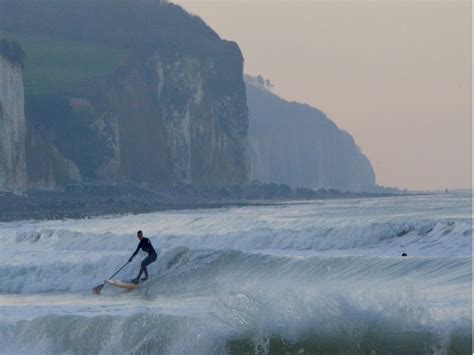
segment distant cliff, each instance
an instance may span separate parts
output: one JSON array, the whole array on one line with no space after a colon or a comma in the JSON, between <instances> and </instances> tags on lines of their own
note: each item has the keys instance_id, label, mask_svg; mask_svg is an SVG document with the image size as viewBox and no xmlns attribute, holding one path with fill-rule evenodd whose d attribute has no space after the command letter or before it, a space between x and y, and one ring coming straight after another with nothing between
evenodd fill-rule
<instances>
[{"instance_id":1,"label":"distant cliff","mask_svg":"<svg viewBox=\"0 0 474 355\"><path fill-rule=\"evenodd\" d=\"M20 190L25 187L27 179L25 153L25 145L26 127L24 111L24 92L22 74L22 67L21 63L16 61L7 54L0 51L0 190Z\"/></svg>"},{"instance_id":2,"label":"distant cliff","mask_svg":"<svg viewBox=\"0 0 474 355\"><path fill-rule=\"evenodd\" d=\"M374 171L369 161L356 145L351 135L340 129L322 112L310 106L286 101L275 95L268 88L269 83L260 78L246 77L247 96L249 111L249 145L250 179L265 182L273 182L281 184L286 184L292 187L327 188L356 191L369 191L375 187L375 176Z\"/></svg>"},{"instance_id":3,"label":"distant cliff","mask_svg":"<svg viewBox=\"0 0 474 355\"><path fill-rule=\"evenodd\" d=\"M28 168L31 185L51 189L73 180L84 179L102 179L163 186L178 184L211 185L241 184L247 181L246 158L248 115L243 78L243 59L237 44L222 39L200 19L190 15L178 6L166 2L139 0L40 0L32 2L25 0L0 0L0 30L25 48L25 104L30 138L26 147L32 157Z\"/></svg>"}]
</instances>

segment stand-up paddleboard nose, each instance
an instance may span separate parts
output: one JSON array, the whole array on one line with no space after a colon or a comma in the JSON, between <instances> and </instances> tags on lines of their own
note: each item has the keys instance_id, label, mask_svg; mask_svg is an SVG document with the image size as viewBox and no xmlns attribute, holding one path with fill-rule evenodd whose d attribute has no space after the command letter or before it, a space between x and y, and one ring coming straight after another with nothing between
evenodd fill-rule
<instances>
[{"instance_id":1,"label":"stand-up paddleboard nose","mask_svg":"<svg viewBox=\"0 0 474 355\"><path fill-rule=\"evenodd\" d=\"M131 291L139 287L139 284L137 283L133 283L120 280L105 280L105 283L115 287L126 289Z\"/></svg>"}]
</instances>

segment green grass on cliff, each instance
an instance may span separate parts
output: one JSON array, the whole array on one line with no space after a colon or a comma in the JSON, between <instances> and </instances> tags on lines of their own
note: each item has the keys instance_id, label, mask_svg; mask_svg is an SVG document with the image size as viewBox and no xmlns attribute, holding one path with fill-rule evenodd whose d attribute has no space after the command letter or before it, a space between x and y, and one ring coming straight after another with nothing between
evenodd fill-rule
<instances>
[{"instance_id":1,"label":"green grass on cliff","mask_svg":"<svg viewBox=\"0 0 474 355\"><path fill-rule=\"evenodd\" d=\"M112 73L122 62L128 52L124 50L100 47L82 43L77 41L61 40L43 37L12 33L0 32L0 38L4 38L18 42L25 51L24 66L25 95L64 95L72 92L75 86L90 79L104 77Z\"/></svg>"}]
</instances>

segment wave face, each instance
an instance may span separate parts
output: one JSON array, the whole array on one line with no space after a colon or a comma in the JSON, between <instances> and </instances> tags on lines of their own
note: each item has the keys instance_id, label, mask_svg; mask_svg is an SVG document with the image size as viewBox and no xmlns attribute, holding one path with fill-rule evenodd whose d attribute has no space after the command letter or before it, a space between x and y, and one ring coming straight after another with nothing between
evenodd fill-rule
<instances>
[{"instance_id":1,"label":"wave face","mask_svg":"<svg viewBox=\"0 0 474 355\"><path fill-rule=\"evenodd\" d=\"M200 354L360 353L371 354L471 353L472 334L471 300L472 296L472 259L471 195L467 193L372 199L319 201L271 206L155 213L151 214L66 221L15 222L0 224L0 344L6 353L41 354L193 353ZM136 291L125 293L121 290L105 286L100 297L90 295L90 289L112 274L127 261L137 244L134 233L141 228L157 249L158 260L148 267L152 278ZM141 259L140 255L118 275L127 280L135 276Z\"/></svg>"}]
</instances>

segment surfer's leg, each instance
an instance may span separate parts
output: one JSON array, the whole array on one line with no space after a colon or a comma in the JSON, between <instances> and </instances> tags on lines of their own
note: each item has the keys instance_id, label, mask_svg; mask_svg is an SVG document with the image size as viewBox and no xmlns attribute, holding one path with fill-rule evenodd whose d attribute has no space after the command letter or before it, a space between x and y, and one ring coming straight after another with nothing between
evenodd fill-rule
<instances>
[{"instance_id":1,"label":"surfer's leg","mask_svg":"<svg viewBox=\"0 0 474 355\"><path fill-rule=\"evenodd\" d=\"M138 280L146 269L147 261L149 257L147 256L141 263L141 267L139 273L137 277Z\"/></svg>"},{"instance_id":2,"label":"surfer's leg","mask_svg":"<svg viewBox=\"0 0 474 355\"><path fill-rule=\"evenodd\" d=\"M145 276L142 280L144 281L148 279L148 275L147 266L155 261L156 261L156 255L149 255L148 257L143 260L142 265L143 271L145 275Z\"/></svg>"},{"instance_id":3,"label":"surfer's leg","mask_svg":"<svg viewBox=\"0 0 474 355\"><path fill-rule=\"evenodd\" d=\"M145 274L145 278L141 280L146 280L148 277L148 272L146 267L153 262L156 261L156 255L154 256L147 256L141 263L141 267L138 276L134 279L131 281L134 283L138 283L138 281L143 273Z\"/></svg>"},{"instance_id":4,"label":"surfer's leg","mask_svg":"<svg viewBox=\"0 0 474 355\"><path fill-rule=\"evenodd\" d=\"M146 267L148 265L152 262L153 262L151 257L149 256L147 256L141 263L141 267L138 276L133 280L138 282L138 281L143 273L145 273L145 276L148 277L148 273Z\"/></svg>"},{"instance_id":5,"label":"surfer's leg","mask_svg":"<svg viewBox=\"0 0 474 355\"><path fill-rule=\"evenodd\" d=\"M133 283L137 284L141 276L146 269L146 261L149 257L148 256L141 262L141 266L138 274L136 278L131 281Z\"/></svg>"}]
</instances>

